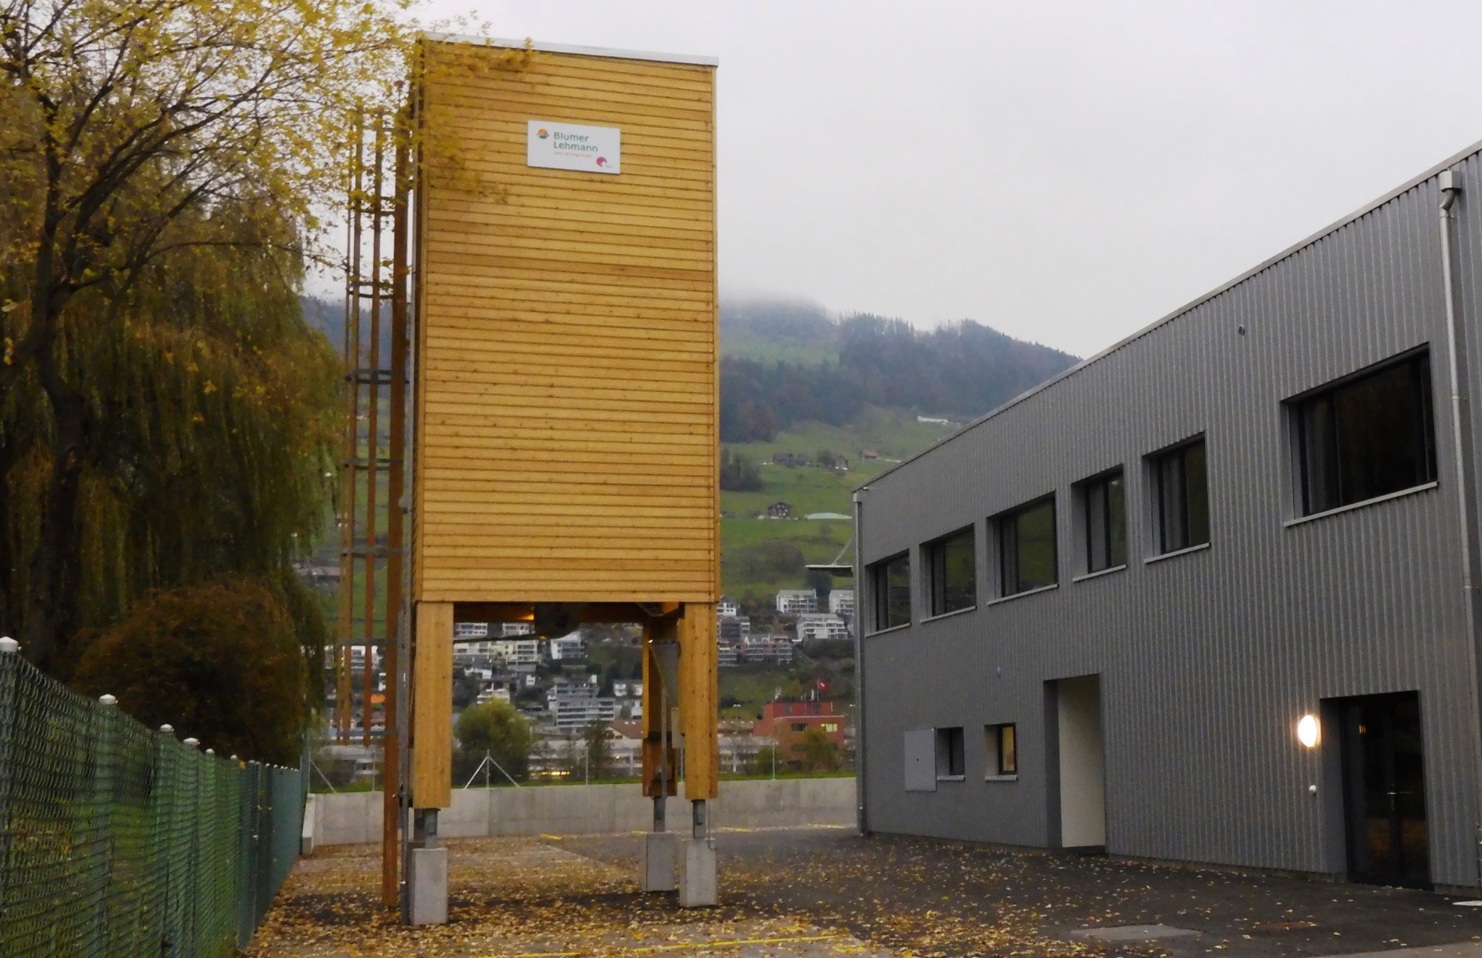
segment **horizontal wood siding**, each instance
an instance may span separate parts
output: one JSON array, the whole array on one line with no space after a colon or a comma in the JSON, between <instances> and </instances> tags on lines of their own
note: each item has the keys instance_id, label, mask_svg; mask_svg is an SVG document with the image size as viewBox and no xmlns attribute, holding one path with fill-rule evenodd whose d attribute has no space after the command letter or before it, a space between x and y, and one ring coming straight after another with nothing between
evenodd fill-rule
<instances>
[{"instance_id":1,"label":"horizontal wood siding","mask_svg":"<svg viewBox=\"0 0 1482 958\"><path fill-rule=\"evenodd\" d=\"M414 593L418 601L575 601L714 602L717 590L717 377L713 67L427 42L420 95L423 173L417 213L419 302ZM621 174L615 175L534 168L526 165L527 124L532 119L621 129Z\"/></svg>"}]
</instances>

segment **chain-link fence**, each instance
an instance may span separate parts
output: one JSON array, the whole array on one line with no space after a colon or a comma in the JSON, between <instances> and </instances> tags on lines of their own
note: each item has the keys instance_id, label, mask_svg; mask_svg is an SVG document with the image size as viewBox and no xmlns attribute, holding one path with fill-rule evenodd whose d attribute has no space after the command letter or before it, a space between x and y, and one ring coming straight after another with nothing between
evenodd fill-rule
<instances>
[{"instance_id":1,"label":"chain-link fence","mask_svg":"<svg viewBox=\"0 0 1482 958\"><path fill-rule=\"evenodd\" d=\"M305 795L303 771L227 760L184 745L168 732L153 732L112 707L78 695L33 668L16 653L0 650L0 957L65 956L226 956L247 943L298 855Z\"/></svg>"}]
</instances>

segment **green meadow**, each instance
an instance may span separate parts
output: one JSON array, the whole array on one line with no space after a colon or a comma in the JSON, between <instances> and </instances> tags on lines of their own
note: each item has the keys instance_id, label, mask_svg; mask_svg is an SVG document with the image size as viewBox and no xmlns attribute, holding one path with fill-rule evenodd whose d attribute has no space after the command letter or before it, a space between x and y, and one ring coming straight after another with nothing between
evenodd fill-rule
<instances>
[{"instance_id":1,"label":"green meadow","mask_svg":"<svg viewBox=\"0 0 1482 958\"><path fill-rule=\"evenodd\" d=\"M852 491L901 461L919 453L952 433L952 427L916 421L914 414L905 411L871 409L856 426L841 428L814 423L778 435L773 442L730 444L728 448L757 463L764 488L758 491L721 493L722 592L739 601L750 598L770 605L770 598L778 589L805 587L807 579L804 564L832 562L852 538L852 518L808 520L807 514L830 513L852 517ZM848 471L838 471L811 466L789 467L771 462L776 453L802 454L813 460L824 449L849 458ZM792 507L792 519L766 519L768 507L782 501ZM845 552L839 561L852 562L852 549ZM848 580L835 580L838 587L849 588ZM865 450L876 453L874 460L862 457Z\"/></svg>"}]
</instances>

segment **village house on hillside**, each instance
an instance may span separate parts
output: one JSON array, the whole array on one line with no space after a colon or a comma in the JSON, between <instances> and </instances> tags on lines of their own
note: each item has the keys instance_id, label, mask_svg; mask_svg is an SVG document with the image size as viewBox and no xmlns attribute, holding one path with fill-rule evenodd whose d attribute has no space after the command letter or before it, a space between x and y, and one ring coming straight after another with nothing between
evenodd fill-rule
<instances>
[{"instance_id":1,"label":"village house on hillside","mask_svg":"<svg viewBox=\"0 0 1482 958\"><path fill-rule=\"evenodd\" d=\"M796 625L797 642L833 639L846 639L850 637L850 631L844 619L838 615L829 613L806 613L799 616Z\"/></svg>"},{"instance_id":2,"label":"village house on hillside","mask_svg":"<svg viewBox=\"0 0 1482 958\"><path fill-rule=\"evenodd\" d=\"M776 592L775 605L776 612L782 615L798 615L806 613L813 613L817 611L818 599L816 590L810 589L784 589Z\"/></svg>"}]
</instances>

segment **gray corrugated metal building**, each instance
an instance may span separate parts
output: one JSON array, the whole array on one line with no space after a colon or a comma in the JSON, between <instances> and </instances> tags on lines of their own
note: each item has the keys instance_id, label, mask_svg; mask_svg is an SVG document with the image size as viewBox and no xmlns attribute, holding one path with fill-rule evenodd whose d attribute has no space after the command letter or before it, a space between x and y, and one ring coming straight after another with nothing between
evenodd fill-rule
<instances>
[{"instance_id":1,"label":"gray corrugated metal building","mask_svg":"<svg viewBox=\"0 0 1482 958\"><path fill-rule=\"evenodd\" d=\"M862 826L867 830L1036 846L1102 846L1112 854L1322 873L1378 882L1478 887L1482 732L1478 718L1478 416L1467 409L1482 380L1482 144L997 411L857 491ZM1316 719L1317 744L1298 740L1303 717Z\"/></svg>"}]
</instances>

